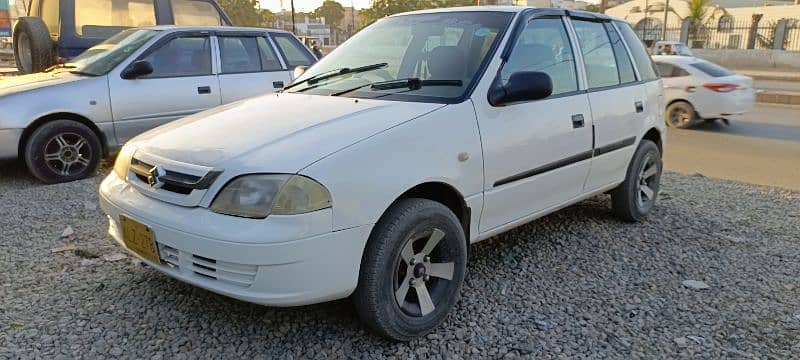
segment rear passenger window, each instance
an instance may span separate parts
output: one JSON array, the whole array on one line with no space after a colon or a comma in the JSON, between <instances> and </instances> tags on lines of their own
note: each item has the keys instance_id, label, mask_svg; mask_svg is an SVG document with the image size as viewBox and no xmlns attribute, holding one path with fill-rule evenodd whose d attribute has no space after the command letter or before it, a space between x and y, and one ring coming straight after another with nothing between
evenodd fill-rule
<instances>
[{"instance_id":1,"label":"rear passenger window","mask_svg":"<svg viewBox=\"0 0 800 360\"><path fill-rule=\"evenodd\" d=\"M603 23L578 20L573 21L583 57L586 70L589 89L618 85L620 82L615 56L607 33L605 30Z\"/></svg>"},{"instance_id":2,"label":"rear passenger window","mask_svg":"<svg viewBox=\"0 0 800 360\"><path fill-rule=\"evenodd\" d=\"M722 77L734 75L736 74L727 69L712 63L708 62L697 62L689 64L689 65L697 69L710 76L715 77Z\"/></svg>"},{"instance_id":3,"label":"rear passenger window","mask_svg":"<svg viewBox=\"0 0 800 360\"><path fill-rule=\"evenodd\" d=\"M625 46L615 28L609 23L603 23L606 29L611 43L619 72L619 77L620 83L624 84L637 81L636 80L634 69L628 53Z\"/></svg>"},{"instance_id":4,"label":"rear passenger window","mask_svg":"<svg viewBox=\"0 0 800 360\"><path fill-rule=\"evenodd\" d=\"M222 73L226 74L235 73L260 72L262 68L261 63L258 45L255 37L219 37L220 54L222 67Z\"/></svg>"},{"instance_id":5,"label":"rear passenger window","mask_svg":"<svg viewBox=\"0 0 800 360\"><path fill-rule=\"evenodd\" d=\"M257 40L261 57L262 70L267 71L278 71L283 70L281 63L278 57L267 39L260 36Z\"/></svg>"},{"instance_id":6,"label":"rear passenger window","mask_svg":"<svg viewBox=\"0 0 800 360\"><path fill-rule=\"evenodd\" d=\"M290 69L293 69L298 66L309 66L313 64L315 60L306 48L290 34L278 33L272 34L272 35L278 47L283 54Z\"/></svg>"},{"instance_id":7,"label":"rear passenger window","mask_svg":"<svg viewBox=\"0 0 800 360\"><path fill-rule=\"evenodd\" d=\"M500 74L502 82L506 84L512 74L516 72L527 71L537 71L546 73L551 77L553 85L553 95L577 91L577 79L574 59L567 33L561 18L543 18L532 20L521 34Z\"/></svg>"},{"instance_id":8,"label":"rear passenger window","mask_svg":"<svg viewBox=\"0 0 800 360\"><path fill-rule=\"evenodd\" d=\"M631 52L633 58L640 75L641 81L650 81L658 78L652 62L644 46L632 29L627 23L620 21L614 21L614 23L619 30L623 38Z\"/></svg>"}]
</instances>

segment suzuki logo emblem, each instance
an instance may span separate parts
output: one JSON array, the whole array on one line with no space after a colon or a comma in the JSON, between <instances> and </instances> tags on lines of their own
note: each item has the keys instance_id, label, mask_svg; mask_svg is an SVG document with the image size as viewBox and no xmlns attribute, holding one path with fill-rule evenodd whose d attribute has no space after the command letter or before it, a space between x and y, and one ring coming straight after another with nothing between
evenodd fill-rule
<instances>
[{"instance_id":1,"label":"suzuki logo emblem","mask_svg":"<svg viewBox=\"0 0 800 360\"><path fill-rule=\"evenodd\" d=\"M155 166L148 171L147 182L150 187L154 189L160 188L164 184L158 179L162 176L165 175L165 171L157 166Z\"/></svg>"}]
</instances>

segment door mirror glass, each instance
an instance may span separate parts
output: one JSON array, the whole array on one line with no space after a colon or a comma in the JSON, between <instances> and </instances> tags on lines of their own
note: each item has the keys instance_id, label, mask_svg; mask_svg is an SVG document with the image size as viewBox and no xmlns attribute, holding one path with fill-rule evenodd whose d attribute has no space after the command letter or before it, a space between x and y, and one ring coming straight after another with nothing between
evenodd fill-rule
<instances>
[{"instance_id":1,"label":"door mirror glass","mask_svg":"<svg viewBox=\"0 0 800 360\"><path fill-rule=\"evenodd\" d=\"M505 85L498 85L493 88L489 95L489 102L494 106L515 102L537 100L546 98L552 94L553 88L552 80L548 74L543 72L527 71L513 73L510 77L508 81Z\"/></svg>"},{"instance_id":2,"label":"door mirror glass","mask_svg":"<svg viewBox=\"0 0 800 360\"><path fill-rule=\"evenodd\" d=\"M153 73L154 69L151 63L145 60L138 60L125 70L123 71L121 75L123 79L135 79L139 77L148 75Z\"/></svg>"}]
</instances>

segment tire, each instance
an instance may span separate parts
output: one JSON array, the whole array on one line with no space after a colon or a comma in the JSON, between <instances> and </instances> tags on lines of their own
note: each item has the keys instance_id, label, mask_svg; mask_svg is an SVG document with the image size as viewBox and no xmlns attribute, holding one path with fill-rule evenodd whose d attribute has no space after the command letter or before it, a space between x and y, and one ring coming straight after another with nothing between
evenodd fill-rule
<instances>
[{"instance_id":1,"label":"tire","mask_svg":"<svg viewBox=\"0 0 800 360\"><path fill-rule=\"evenodd\" d=\"M613 214L624 221L635 222L643 220L649 213L655 204L659 190L661 173L663 168L660 151L657 145L649 140L642 140L629 165L624 182L611 192Z\"/></svg>"},{"instance_id":2,"label":"tire","mask_svg":"<svg viewBox=\"0 0 800 360\"><path fill-rule=\"evenodd\" d=\"M463 228L452 211L440 203L425 199L401 199L389 209L373 230L366 247L362 260L358 286L352 298L360 318L366 325L379 334L395 341L408 341L429 332L445 320L449 312L459 299L463 281L466 274L467 244ZM425 306L428 302L416 292L421 286L433 305ZM399 298L404 302L402 307Z\"/></svg>"},{"instance_id":3,"label":"tire","mask_svg":"<svg viewBox=\"0 0 800 360\"><path fill-rule=\"evenodd\" d=\"M24 74L39 72L48 68L56 63L55 46L50 36L50 32L41 18L35 17L20 17L17 24L14 29L13 42L14 51L17 67Z\"/></svg>"},{"instance_id":4,"label":"tire","mask_svg":"<svg viewBox=\"0 0 800 360\"><path fill-rule=\"evenodd\" d=\"M694 108L690 103L683 101L677 101L667 106L665 113L665 118L666 124L670 127L681 129L686 129L692 126L696 120L696 116Z\"/></svg>"},{"instance_id":5,"label":"tire","mask_svg":"<svg viewBox=\"0 0 800 360\"><path fill-rule=\"evenodd\" d=\"M86 178L94 174L97 169L102 156L102 147L100 141L95 133L85 125L71 120L57 120L46 123L35 130L28 139L25 145L24 154L26 164L31 174L41 181L48 184L67 182Z\"/></svg>"}]
</instances>

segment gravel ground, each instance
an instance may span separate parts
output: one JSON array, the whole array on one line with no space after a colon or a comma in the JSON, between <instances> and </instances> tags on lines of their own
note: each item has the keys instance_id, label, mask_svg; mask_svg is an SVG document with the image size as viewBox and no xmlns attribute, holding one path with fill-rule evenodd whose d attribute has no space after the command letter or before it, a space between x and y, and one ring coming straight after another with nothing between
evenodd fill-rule
<instances>
[{"instance_id":1,"label":"gravel ground","mask_svg":"<svg viewBox=\"0 0 800 360\"><path fill-rule=\"evenodd\" d=\"M106 221L95 203L100 177L63 185L43 186L32 180L17 163L0 166L0 358L44 358L113 357L140 358L422 358L629 358L680 357L789 358L800 354L800 193L672 173L664 175L662 198L647 222L633 225L621 223L610 217L608 197L594 198L482 243L471 246L469 272L460 303L443 325L425 338L407 344L387 342L361 327L349 302L342 301L291 309L268 308L237 301L183 284L127 258L111 262L102 258L120 251L106 236ZM67 225L74 229L75 251L50 252L67 244L60 236ZM709 289L687 287L686 280L702 281Z\"/></svg>"}]
</instances>

